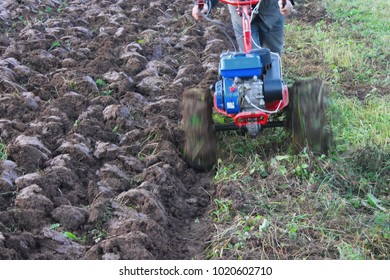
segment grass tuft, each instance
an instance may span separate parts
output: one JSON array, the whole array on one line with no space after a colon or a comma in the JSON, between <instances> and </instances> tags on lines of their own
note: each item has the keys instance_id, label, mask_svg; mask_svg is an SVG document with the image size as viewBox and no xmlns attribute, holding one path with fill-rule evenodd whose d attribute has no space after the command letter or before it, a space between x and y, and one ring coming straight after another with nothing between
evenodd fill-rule
<instances>
[{"instance_id":1,"label":"grass tuft","mask_svg":"<svg viewBox=\"0 0 390 280\"><path fill-rule=\"evenodd\" d=\"M0 160L5 160L7 159L6 146L4 143L0 142Z\"/></svg>"}]
</instances>

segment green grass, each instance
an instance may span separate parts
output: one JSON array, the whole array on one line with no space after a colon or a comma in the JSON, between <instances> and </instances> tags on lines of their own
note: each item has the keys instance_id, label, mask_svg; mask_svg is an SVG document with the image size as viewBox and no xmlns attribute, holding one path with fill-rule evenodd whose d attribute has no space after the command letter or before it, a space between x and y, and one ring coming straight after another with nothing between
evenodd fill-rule
<instances>
[{"instance_id":1,"label":"green grass","mask_svg":"<svg viewBox=\"0 0 390 280\"><path fill-rule=\"evenodd\" d=\"M337 25L341 26L340 35L351 38L362 51L354 52L354 57L360 58L364 63L361 68L364 71L358 71L357 77L367 81L375 86L386 87L390 87L390 71L389 67L390 51L390 20L389 16L390 12L390 2L386 0L369 1L359 0L350 1L332 0L328 0L324 2L328 12L337 22Z\"/></svg>"},{"instance_id":2,"label":"green grass","mask_svg":"<svg viewBox=\"0 0 390 280\"><path fill-rule=\"evenodd\" d=\"M104 80L99 78L100 79L96 79L96 85L101 88L101 87L105 87L107 84L108 83Z\"/></svg>"},{"instance_id":3,"label":"green grass","mask_svg":"<svg viewBox=\"0 0 390 280\"><path fill-rule=\"evenodd\" d=\"M381 147L385 150L390 151L390 96L374 96L368 97L364 103L353 97L347 98L340 95L334 98L334 107L335 113L333 126L337 138L338 150L343 152L352 149L362 149L367 146L377 146Z\"/></svg>"},{"instance_id":4,"label":"green grass","mask_svg":"<svg viewBox=\"0 0 390 280\"><path fill-rule=\"evenodd\" d=\"M6 145L0 142L0 160L5 160L7 159L6 146Z\"/></svg>"},{"instance_id":5,"label":"green grass","mask_svg":"<svg viewBox=\"0 0 390 280\"><path fill-rule=\"evenodd\" d=\"M353 1L327 0L320 3L327 9L327 13L331 21L321 19L317 22L309 24L303 24L299 22L299 18L293 19L291 23L286 25L286 54L291 60L284 66L287 71L287 76L294 79L307 75L320 77L331 82L338 87L342 86L346 92L351 89L370 92L381 88L390 86L389 54L390 52L389 41L390 20L388 16L390 9L390 4L387 0L371 1L355 0ZM298 65L307 58L311 60L312 64Z\"/></svg>"},{"instance_id":6,"label":"green grass","mask_svg":"<svg viewBox=\"0 0 390 280\"><path fill-rule=\"evenodd\" d=\"M389 31L390 29L390 20L389 16L390 10L390 3L386 0L367 1L363 0L346 1L340 0L325 0L325 6L328 13L335 19L339 21L349 29L351 33L359 37L364 37L364 41L369 41L373 44L371 46L381 52L388 55L390 51L390 45L389 47L390 37Z\"/></svg>"},{"instance_id":7,"label":"green grass","mask_svg":"<svg viewBox=\"0 0 390 280\"><path fill-rule=\"evenodd\" d=\"M48 50L49 51L53 50L57 48L61 47L61 42L59 41L54 41L51 46Z\"/></svg>"},{"instance_id":8,"label":"green grass","mask_svg":"<svg viewBox=\"0 0 390 280\"><path fill-rule=\"evenodd\" d=\"M389 84L389 70L385 54L374 48L367 47L366 41L357 41L349 31L338 23L334 23L330 25L324 22L320 22L313 26L304 26L296 27L292 24L286 26L286 54L291 60L284 68L288 77L290 76L294 80L304 77L311 76L319 77L330 82L338 87L343 85L343 83L362 83L373 87L370 91L377 87L382 87ZM312 60L312 64L300 65L308 56ZM360 88L356 86L355 90L363 90L366 88ZM351 88L347 88L346 92Z\"/></svg>"},{"instance_id":9,"label":"green grass","mask_svg":"<svg viewBox=\"0 0 390 280\"><path fill-rule=\"evenodd\" d=\"M323 259L384 259L388 257L389 250L390 218L387 212L390 205L386 197L389 191L384 180L379 188L370 183L368 173L364 174L358 167L353 168L350 161L323 157L316 158L304 152L296 156L287 154L276 156L268 160L263 160L257 155L248 158L247 165L230 163L225 165L220 160L215 177L217 189L230 189L227 195L216 198L216 210L211 213L217 233L213 238L207 254L210 259L234 258L239 259ZM375 193L376 204L371 203L369 193ZM251 219L252 223L245 223ZM263 176L264 169L267 175Z\"/></svg>"},{"instance_id":10,"label":"green grass","mask_svg":"<svg viewBox=\"0 0 390 280\"><path fill-rule=\"evenodd\" d=\"M305 151L297 155L291 152L289 135L282 129L265 130L255 139L229 132L218 134L218 163L213 177L219 194L214 198L215 206L210 216L216 230L206 253L209 259L389 259L390 253L390 186L390 123L389 18L390 3L386 0L371 1L355 0L345 2L341 0L314 1L319 8L326 7L327 21L320 19L316 22L301 22L299 17L290 20L286 27L286 50L283 57L284 75L289 84L298 79L310 77L321 77L331 88L330 117L336 145L329 156L315 156ZM217 123L227 122L223 118L213 117Z\"/></svg>"}]
</instances>

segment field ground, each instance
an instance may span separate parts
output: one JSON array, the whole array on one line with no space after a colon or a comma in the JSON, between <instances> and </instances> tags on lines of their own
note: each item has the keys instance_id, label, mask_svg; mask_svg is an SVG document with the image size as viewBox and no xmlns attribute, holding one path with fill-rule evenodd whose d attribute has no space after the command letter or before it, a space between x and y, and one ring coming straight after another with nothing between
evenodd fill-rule
<instances>
[{"instance_id":1,"label":"field ground","mask_svg":"<svg viewBox=\"0 0 390 280\"><path fill-rule=\"evenodd\" d=\"M213 171L200 173L189 168L183 159L182 94L185 89L200 85L206 88L215 81L220 53L230 48L231 43L222 29L208 21L197 23L189 16L193 1L165 0L148 2L137 0L12 1L3 0L0 6L0 259L390 259L390 137L389 18L390 6L388 1L338 0L297 1L296 13L286 21L283 69L287 84L303 78L319 77L330 87L329 114L335 145L329 155L314 155L307 150L295 155L292 151L288 133L282 129L265 130L256 140L230 132L217 134L217 163ZM213 19L228 23L227 8L221 5L213 11Z\"/></svg>"}]
</instances>

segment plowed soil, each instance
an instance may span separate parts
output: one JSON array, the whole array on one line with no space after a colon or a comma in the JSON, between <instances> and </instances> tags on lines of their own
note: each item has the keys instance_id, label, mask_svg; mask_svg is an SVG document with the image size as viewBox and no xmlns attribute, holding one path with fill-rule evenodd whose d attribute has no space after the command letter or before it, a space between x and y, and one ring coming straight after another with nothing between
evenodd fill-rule
<instances>
[{"instance_id":1,"label":"plowed soil","mask_svg":"<svg viewBox=\"0 0 390 280\"><path fill-rule=\"evenodd\" d=\"M188 259L201 258L209 236L207 213L214 187L207 174L194 172L183 160L183 131L180 126L182 93L185 88L201 84L206 85L216 77L219 54L231 44L224 33L214 25L194 22L190 14L193 1L167 1L121 0L27 1L5 0L0 2L0 133L7 155L0 163L0 259Z\"/></svg>"}]
</instances>

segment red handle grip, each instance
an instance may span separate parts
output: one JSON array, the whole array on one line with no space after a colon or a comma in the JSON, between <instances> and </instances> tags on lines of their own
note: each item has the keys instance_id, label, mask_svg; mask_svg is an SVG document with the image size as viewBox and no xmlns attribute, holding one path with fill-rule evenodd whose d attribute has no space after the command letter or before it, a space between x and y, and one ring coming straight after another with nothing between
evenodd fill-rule
<instances>
[{"instance_id":1,"label":"red handle grip","mask_svg":"<svg viewBox=\"0 0 390 280\"><path fill-rule=\"evenodd\" d=\"M203 10L204 4L204 0L198 0L198 6L199 10Z\"/></svg>"},{"instance_id":2,"label":"red handle grip","mask_svg":"<svg viewBox=\"0 0 390 280\"><path fill-rule=\"evenodd\" d=\"M218 0L223 3L228 4L235 6L250 5L256 5L260 0L241 0L243 1L235 0Z\"/></svg>"}]
</instances>

